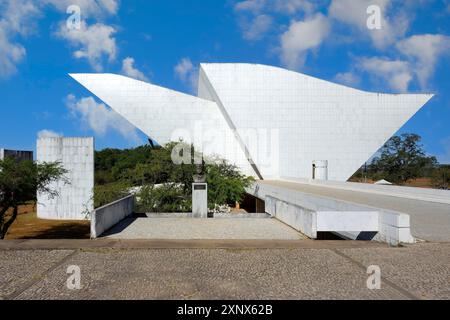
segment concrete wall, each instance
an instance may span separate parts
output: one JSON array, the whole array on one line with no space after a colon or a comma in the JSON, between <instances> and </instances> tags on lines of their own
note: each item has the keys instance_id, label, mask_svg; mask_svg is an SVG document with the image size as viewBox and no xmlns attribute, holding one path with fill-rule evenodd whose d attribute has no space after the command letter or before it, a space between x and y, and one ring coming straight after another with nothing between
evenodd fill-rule
<instances>
[{"instance_id":1,"label":"concrete wall","mask_svg":"<svg viewBox=\"0 0 450 320\"><path fill-rule=\"evenodd\" d=\"M414 239L410 231L410 224L409 215L388 210L373 208L348 202L301 192L296 190L264 184L255 183L253 187L246 189L249 193L265 201L266 212L310 237L315 239L320 231L334 232L350 239L361 239L371 233L370 239L395 245L402 243L413 243Z\"/></svg>"},{"instance_id":2,"label":"concrete wall","mask_svg":"<svg viewBox=\"0 0 450 320\"><path fill-rule=\"evenodd\" d=\"M91 215L91 238L97 238L106 231L125 218L130 215L134 212L134 195L130 195L126 197L116 201L94 210Z\"/></svg>"},{"instance_id":3,"label":"concrete wall","mask_svg":"<svg viewBox=\"0 0 450 320\"><path fill-rule=\"evenodd\" d=\"M92 137L88 138L75 138L54 137L50 138L40 138L37 142L37 162L52 162L59 161L68 172L65 176L71 184L66 184L62 181L55 182L51 187L59 191L59 196L52 199L46 195L38 194L37 214L38 218L60 220L80 220L89 219L89 214L93 209L94 166L94 140Z\"/></svg>"}]
</instances>

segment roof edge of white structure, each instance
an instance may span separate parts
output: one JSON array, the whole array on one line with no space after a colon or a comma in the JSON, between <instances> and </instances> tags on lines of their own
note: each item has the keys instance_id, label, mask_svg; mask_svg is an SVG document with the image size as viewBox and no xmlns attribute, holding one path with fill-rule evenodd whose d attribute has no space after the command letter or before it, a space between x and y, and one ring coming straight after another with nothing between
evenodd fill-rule
<instances>
[{"instance_id":1,"label":"roof edge of white structure","mask_svg":"<svg viewBox=\"0 0 450 320\"><path fill-rule=\"evenodd\" d=\"M83 85L83 77L94 77L111 76L118 77L126 79L131 79L146 85L153 86L162 90L183 96L201 100L206 101L210 101L210 100L202 98L192 94L190 94L172 89L159 85L153 83L140 80L119 74L111 73L68 73L69 76L78 82ZM94 92L91 93L95 94Z\"/></svg>"},{"instance_id":2,"label":"roof edge of white structure","mask_svg":"<svg viewBox=\"0 0 450 320\"><path fill-rule=\"evenodd\" d=\"M204 69L207 69L208 65L227 65L256 66L263 67L269 69L277 70L304 76L318 81L331 84L360 92L361 93L375 94L392 96L405 95L412 96L410 95L423 96L429 96L428 101L435 96L435 93L430 92L418 93L392 93L372 91L368 91L352 87L339 83L323 79L310 75L301 72L288 69L282 67L263 64L257 63L200 63L200 69L204 70L207 75L208 71Z\"/></svg>"}]
</instances>

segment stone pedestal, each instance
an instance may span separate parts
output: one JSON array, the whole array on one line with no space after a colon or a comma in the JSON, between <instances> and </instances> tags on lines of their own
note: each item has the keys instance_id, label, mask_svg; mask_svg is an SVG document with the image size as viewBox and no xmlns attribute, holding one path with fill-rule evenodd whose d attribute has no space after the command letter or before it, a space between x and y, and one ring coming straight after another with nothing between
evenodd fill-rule
<instances>
[{"instance_id":1,"label":"stone pedestal","mask_svg":"<svg viewBox=\"0 0 450 320\"><path fill-rule=\"evenodd\" d=\"M192 209L193 217L200 218L207 218L208 216L208 212L207 189L207 183L203 183L197 182L192 184Z\"/></svg>"}]
</instances>

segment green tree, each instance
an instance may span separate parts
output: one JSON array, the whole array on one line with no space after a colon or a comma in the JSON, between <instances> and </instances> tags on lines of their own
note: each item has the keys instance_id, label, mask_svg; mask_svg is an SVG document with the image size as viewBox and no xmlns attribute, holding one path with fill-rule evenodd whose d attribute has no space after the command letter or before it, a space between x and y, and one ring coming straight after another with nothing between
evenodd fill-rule
<instances>
[{"instance_id":1,"label":"green tree","mask_svg":"<svg viewBox=\"0 0 450 320\"><path fill-rule=\"evenodd\" d=\"M162 213L185 212L190 212L192 207L191 197L183 192L183 188L179 184L173 183L167 183L159 185L144 185L136 195L137 203L137 210L144 212L158 212Z\"/></svg>"},{"instance_id":2,"label":"green tree","mask_svg":"<svg viewBox=\"0 0 450 320\"><path fill-rule=\"evenodd\" d=\"M182 142L172 142L162 146L154 147L146 146L125 150L107 149L97 152L95 168L96 184L94 190L94 206L98 207L123 197L127 195L131 187L142 187L136 196L138 209L150 212L183 212L191 210L191 200L193 176L196 172L196 166L193 160L200 154L196 154L193 145L185 144L179 149L181 153L188 151L190 155L184 158L189 163L175 164L172 159L172 150ZM211 209L216 205L233 204L241 201L245 193L245 189L254 179L242 175L236 167L219 158L209 160L205 168L207 174L209 205Z\"/></svg>"},{"instance_id":3,"label":"green tree","mask_svg":"<svg viewBox=\"0 0 450 320\"><path fill-rule=\"evenodd\" d=\"M432 179L432 183L435 188L444 189L449 189L450 183L450 165L441 165L433 172Z\"/></svg>"},{"instance_id":4,"label":"green tree","mask_svg":"<svg viewBox=\"0 0 450 320\"><path fill-rule=\"evenodd\" d=\"M6 233L17 217L18 211L18 207L32 201L36 201L37 191L41 194L46 194L50 197L58 196L58 192L51 187L51 183L58 180L62 180L67 183L68 182L64 175L67 171L58 163L43 163L37 164L30 161L23 161L19 162L9 157L0 161L0 239L4 239Z\"/></svg>"},{"instance_id":5,"label":"green tree","mask_svg":"<svg viewBox=\"0 0 450 320\"><path fill-rule=\"evenodd\" d=\"M125 197L129 195L131 186L126 182L118 181L120 182L111 183L100 185L94 185L94 208L98 208L105 205Z\"/></svg>"},{"instance_id":6,"label":"green tree","mask_svg":"<svg viewBox=\"0 0 450 320\"><path fill-rule=\"evenodd\" d=\"M248 177L240 173L236 166L228 163L226 160L216 159L213 162L207 165L206 174L206 180L208 184L208 204L209 208L213 208L217 205L221 205L228 204L233 205L237 202L241 202L245 194L245 189L251 185L254 181L254 177Z\"/></svg>"},{"instance_id":7,"label":"green tree","mask_svg":"<svg viewBox=\"0 0 450 320\"><path fill-rule=\"evenodd\" d=\"M400 136L395 136L388 140L380 151L380 156L374 158L370 165L369 170L372 177L376 179L385 179L394 183L402 184L411 179L415 179L423 176L435 168L438 163L435 157L431 156L427 156L421 143L421 137L416 134L403 134Z\"/></svg>"}]
</instances>

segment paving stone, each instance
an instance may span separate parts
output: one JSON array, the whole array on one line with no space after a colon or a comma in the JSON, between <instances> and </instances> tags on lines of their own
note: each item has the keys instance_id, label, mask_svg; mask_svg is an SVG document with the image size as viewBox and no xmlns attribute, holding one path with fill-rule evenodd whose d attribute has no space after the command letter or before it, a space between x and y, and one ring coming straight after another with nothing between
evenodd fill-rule
<instances>
[{"instance_id":1,"label":"paving stone","mask_svg":"<svg viewBox=\"0 0 450 320\"><path fill-rule=\"evenodd\" d=\"M275 219L244 218L236 219L205 219L183 218L130 218L123 221L105 234L108 238L121 239L244 239L296 240L307 238L303 234Z\"/></svg>"}]
</instances>

